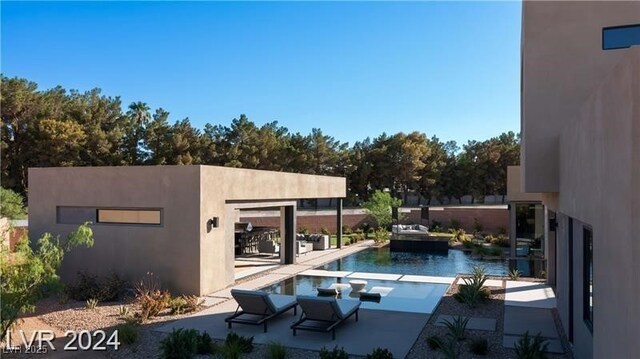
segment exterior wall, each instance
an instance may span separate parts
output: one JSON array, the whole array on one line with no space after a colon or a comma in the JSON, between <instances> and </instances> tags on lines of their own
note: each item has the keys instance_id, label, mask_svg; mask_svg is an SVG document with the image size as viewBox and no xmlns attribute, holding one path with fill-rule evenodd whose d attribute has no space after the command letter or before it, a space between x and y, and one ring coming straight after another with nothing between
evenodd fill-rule
<instances>
[{"instance_id":1,"label":"exterior wall","mask_svg":"<svg viewBox=\"0 0 640 359\"><path fill-rule=\"evenodd\" d=\"M577 113L579 118L574 125L564 127L560 136L559 180L558 212L592 226L594 239L594 317L593 353L589 350L591 338L582 320L582 264L582 242L581 231L574 230L574 281L576 285L574 293L574 306L577 312L574 318L576 353L577 358L624 357L640 351L637 324L640 320L640 307L637 302L640 292L640 285L635 278L640 271L640 262L636 259L640 253L640 243L637 238L640 228L640 167L640 47L622 51L624 57Z\"/></svg>"},{"instance_id":2,"label":"exterior wall","mask_svg":"<svg viewBox=\"0 0 640 359\"><path fill-rule=\"evenodd\" d=\"M522 68L521 131L522 135L521 162L523 169L524 191L529 192L557 192L559 188L559 177L558 150L561 125L573 121L582 105L624 55L625 50L601 51L601 32L603 27L638 23L640 16L640 2L629 1L625 2L553 2L523 1L522 40Z\"/></svg>"},{"instance_id":3,"label":"exterior wall","mask_svg":"<svg viewBox=\"0 0 640 359\"><path fill-rule=\"evenodd\" d=\"M93 248L77 248L65 257L61 272L64 281L75 281L77 270L99 275L108 275L113 272L132 282L138 281L148 272L153 272L163 285L175 293L203 295L225 287L234 282L233 225L238 219L238 212L229 201L248 201L265 202L295 204L291 199L310 198L346 197L346 182L344 178L249 170L209 166L144 166L132 167L34 168L29 170L29 234L33 240L46 232L65 236L79 225L58 223L57 206L88 207L87 213L95 213L95 208L160 208L162 212L162 226L93 223L95 243ZM219 217L219 228L208 228L207 221L213 217Z\"/></svg>"},{"instance_id":4,"label":"exterior wall","mask_svg":"<svg viewBox=\"0 0 640 359\"><path fill-rule=\"evenodd\" d=\"M201 177L200 190L202 194L200 208L200 265L201 269L200 284L200 293L205 294L225 287L234 282L234 268L229 264L234 262L234 255L233 224L238 216L238 211L227 201L276 201L318 198L342 198L346 196L346 179L338 177L318 176L278 172L250 170L211 166L201 166ZM213 217L219 217L221 226L208 231L205 225L208 219ZM281 226L279 221L273 226Z\"/></svg>"},{"instance_id":5,"label":"exterior wall","mask_svg":"<svg viewBox=\"0 0 640 359\"><path fill-rule=\"evenodd\" d=\"M460 222L462 228L469 232L473 231L476 217L486 232L497 233L503 228L508 230L508 210L506 206L468 206L466 207L430 207L430 224L434 221L440 222L444 227L448 227L453 219ZM305 227L312 233L320 233L321 228L325 227L333 234L336 230L336 222L335 211L322 211L316 212L298 211L297 222L298 228ZM279 219L278 214L269 212L259 214L250 212L241 214L241 221L250 222L254 225L275 227L279 226ZM345 209L343 215L343 224L349 226L354 229L359 228L366 222L371 224L376 223L372 217L361 210ZM414 209L408 213L404 213L405 217L402 223L427 223L420 216L420 210Z\"/></svg>"},{"instance_id":6,"label":"exterior wall","mask_svg":"<svg viewBox=\"0 0 640 359\"><path fill-rule=\"evenodd\" d=\"M528 193L523 191L522 182L522 175L521 177L522 168L519 166L508 166L507 171L507 197L509 202L541 202L543 199L543 195L539 193Z\"/></svg>"},{"instance_id":7,"label":"exterior wall","mask_svg":"<svg viewBox=\"0 0 640 359\"><path fill-rule=\"evenodd\" d=\"M178 292L199 293L199 283L191 279L199 277L199 186L199 168L195 166L176 166L150 167L33 168L29 170L29 234L32 239L40 237L45 231L64 236L76 228L78 224L58 224L56 216L56 206L162 208L164 216L162 226L106 224L96 223L92 225L95 242L94 248L77 248L65 256L61 270L63 281L75 281L77 271L85 271L98 275L108 275L113 272L132 282L138 281L148 272L153 272L166 287Z\"/></svg>"}]
</instances>

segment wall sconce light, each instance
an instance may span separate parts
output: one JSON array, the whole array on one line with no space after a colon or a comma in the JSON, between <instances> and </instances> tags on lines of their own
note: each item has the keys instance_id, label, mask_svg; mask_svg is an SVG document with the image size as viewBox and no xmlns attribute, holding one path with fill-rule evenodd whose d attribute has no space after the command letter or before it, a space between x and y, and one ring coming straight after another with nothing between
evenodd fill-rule
<instances>
[{"instance_id":1,"label":"wall sconce light","mask_svg":"<svg viewBox=\"0 0 640 359\"><path fill-rule=\"evenodd\" d=\"M209 232L213 229L211 228L218 228L219 226L219 218L217 217L213 217L207 221L207 232Z\"/></svg>"}]
</instances>

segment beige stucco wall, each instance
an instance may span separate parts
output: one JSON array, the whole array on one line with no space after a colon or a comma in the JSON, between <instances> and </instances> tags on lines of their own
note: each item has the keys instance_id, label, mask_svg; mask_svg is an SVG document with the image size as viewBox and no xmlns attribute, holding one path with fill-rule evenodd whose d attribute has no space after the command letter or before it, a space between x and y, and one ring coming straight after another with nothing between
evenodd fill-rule
<instances>
[{"instance_id":1,"label":"beige stucco wall","mask_svg":"<svg viewBox=\"0 0 640 359\"><path fill-rule=\"evenodd\" d=\"M543 195L539 193L528 193L523 191L521 185L521 166L508 166L507 171L507 198L509 202L537 202L543 200Z\"/></svg>"},{"instance_id":2,"label":"beige stucco wall","mask_svg":"<svg viewBox=\"0 0 640 359\"><path fill-rule=\"evenodd\" d=\"M64 235L76 228L77 224L58 224L56 218L56 206L114 207L132 207L163 208L163 226L150 226L107 224L92 224L96 244L92 248L78 248L65 257L62 269L62 280L75 280L77 271L81 270L98 275L108 275L112 271L131 281L138 281L148 272L152 272L169 288L178 292L198 293L198 282L191 279L199 277L199 167L195 166L176 166L150 167L89 167L67 168L29 168L29 234L31 239L38 238L44 231Z\"/></svg>"},{"instance_id":3,"label":"beige stucco wall","mask_svg":"<svg viewBox=\"0 0 640 359\"><path fill-rule=\"evenodd\" d=\"M584 1L568 2L524 1L523 6L522 37L522 69L521 130L522 137L521 162L523 169L523 189L528 192L559 192L559 177L558 150L560 130L563 124L574 121L582 105L624 55L622 50L602 51L602 27L639 23L640 19L640 1L616 2L590 2Z\"/></svg>"},{"instance_id":4,"label":"beige stucco wall","mask_svg":"<svg viewBox=\"0 0 640 359\"><path fill-rule=\"evenodd\" d=\"M340 177L318 176L278 172L251 170L211 166L202 166L200 190L202 194L200 214L200 223L205 224L209 218L218 217L223 225L208 232L206 226L201 226L200 233L201 265L200 290L203 294L225 287L233 282L234 278L233 267L226 265L234 259L233 223L238 220L239 213L228 201L251 201L255 200L270 201L283 201L310 198L344 198L346 194L346 179Z\"/></svg>"},{"instance_id":5,"label":"beige stucco wall","mask_svg":"<svg viewBox=\"0 0 640 359\"><path fill-rule=\"evenodd\" d=\"M558 211L592 227L594 238L594 315L593 358L622 358L640 352L640 330L637 325L640 321L640 286L637 277L640 272L640 237L640 142L640 47L622 51L622 59L603 81L577 113L578 117L574 124L563 128L560 135L559 184ZM582 306L576 307L576 341L585 343L590 337L582 321ZM576 345L577 357L589 357L584 345ZM576 279L582 278L580 261L575 270ZM581 303L582 293L578 289L576 303ZM576 243L580 250L582 243Z\"/></svg>"},{"instance_id":6,"label":"beige stucco wall","mask_svg":"<svg viewBox=\"0 0 640 359\"><path fill-rule=\"evenodd\" d=\"M131 281L138 281L148 272L153 272L166 287L177 293L206 294L231 284L234 280L233 257L233 223L238 220L239 214L227 201L240 200L269 200L276 204L295 204L295 199L310 198L342 198L346 196L346 182L344 178L207 166L146 166L132 167L33 168L29 170L29 234L33 240L45 232L66 235L78 225L57 223L57 206L116 208L162 208L163 222L161 226L110 224L92 224L96 245L91 249L77 248L66 257L61 271L64 281L74 281L78 270L100 275L107 275L114 272ZM213 217L218 217L221 225L208 231L207 221Z\"/></svg>"}]
</instances>

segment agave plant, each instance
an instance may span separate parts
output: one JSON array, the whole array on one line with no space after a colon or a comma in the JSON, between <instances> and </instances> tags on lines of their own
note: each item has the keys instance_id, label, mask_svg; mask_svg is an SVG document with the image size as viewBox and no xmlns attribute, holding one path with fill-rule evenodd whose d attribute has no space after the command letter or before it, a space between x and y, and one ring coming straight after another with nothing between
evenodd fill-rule
<instances>
[{"instance_id":1,"label":"agave plant","mask_svg":"<svg viewBox=\"0 0 640 359\"><path fill-rule=\"evenodd\" d=\"M458 316L454 317L452 321L446 320L448 319L443 320L444 323L450 332L446 335L450 336L453 340L460 341L466 339L465 332L469 320L470 319L466 317Z\"/></svg>"},{"instance_id":2,"label":"agave plant","mask_svg":"<svg viewBox=\"0 0 640 359\"><path fill-rule=\"evenodd\" d=\"M94 309L96 308L98 304L98 300L96 299L90 299L86 301L86 308L89 309Z\"/></svg>"},{"instance_id":3,"label":"agave plant","mask_svg":"<svg viewBox=\"0 0 640 359\"><path fill-rule=\"evenodd\" d=\"M547 357L546 352L548 348L548 343L545 343L547 339L543 339L540 333L533 337L530 336L528 330L521 339L517 342L516 342L514 347L517 359L546 359Z\"/></svg>"},{"instance_id":4,"label":"agave plant","mask_svg":"<svg viewBox=\"0 0 640 359\"><path fill-rule=\"evenodd\" d=\"M510 270L508 274L510 279L515 281L519 279L521 275L521 273L517 268L513 268L515 269Z\"/></svg>"}]
</instances>

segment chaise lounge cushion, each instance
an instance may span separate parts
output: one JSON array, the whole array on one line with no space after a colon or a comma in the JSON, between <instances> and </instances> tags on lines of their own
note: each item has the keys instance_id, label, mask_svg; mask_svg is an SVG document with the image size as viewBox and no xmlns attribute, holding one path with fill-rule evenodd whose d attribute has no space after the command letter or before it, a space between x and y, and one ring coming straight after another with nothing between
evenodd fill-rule
<instances>
[{"instance_id":1,"label":"chaise lounge cushion","mask_svg":"<svg viewBox=\"0 0 640 359\"><path fill-rule=\"evenodd\" d=\"M359 308L360 303L355 301L343 299L337 299L334 297L320 297L298 296L297 299L300 306L309 320L319 320L323 321L339 319L343 319L349 316Z\"/></svg>"},{"instance_id":2,"label":"chaise lounge cushion","mask_svg":"<svg viewBox=\"0 0 640 359\"><path fill-rule=\"evenodd\" d=\"M296 298L292 296L273 294L269 294L265 292L237 289L232 289L231 293L235 300L246 313L254 314L277 313L285 308L289 308L296 303Z\"/></svg>"}]
</instances>

